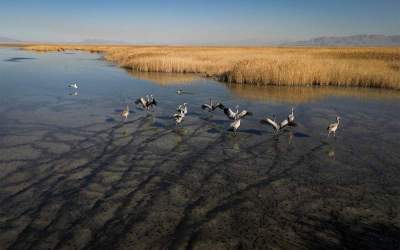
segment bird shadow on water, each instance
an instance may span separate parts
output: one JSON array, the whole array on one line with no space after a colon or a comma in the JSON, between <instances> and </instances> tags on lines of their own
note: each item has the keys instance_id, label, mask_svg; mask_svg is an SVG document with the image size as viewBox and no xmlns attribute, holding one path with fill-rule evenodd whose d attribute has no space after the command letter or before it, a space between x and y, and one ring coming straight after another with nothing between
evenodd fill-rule
<instances>
[{"instance_id":1,"label":"bird shadow on water","mask_svg":"<svg viewBox=\"0 0 400 250\"><path fill-rule=\"evenodd\" d=\"M311 137L309 135L304 133L298 132L294 132L293 135L295 137L302 138L306 138Z\"/></svg>"},{"instance_id":2,"label":"bird shadow on water","mask_svg":"<svg viewBox=\"0 0 400 250\"><path fill-rule=\"evenodd\" d=\"M168 129L168 126L166 124L159 122L154 122L153 125L154 127L159 128Z\"/></svg>"},{"instance_id":3,"label":"bird shadow on water","mask_svg":"<svg viewBox=\"0 0 400 250\"><path fill-rule=\"evenodd\" d=\"M246 134L239 132L234 133L234 132L226 130L225 131L222 135L222 142L224 145L224 149L223 147L224 154L230 152L238 152L242 151L241 145L243 141L243 139L247 137Z\"/></svg>"},{"instance_id":4,"label":"bird shadow on water","mask_svg":"<svg viewBox=\"0 0 400 250\"><path fill-rule=\"evenodd\" d=\"M225 120L221 119L216 120L208 119L210 120L206 120L218 125L229 124L230 121Z\"/></svg>"},{"instance_id":5,"label":"bird shadow on water","mask_svg":"<svg viewBox=\"0 0 400 250\"><path fill-rule=\"evenodd\" d=\"M113 123L118 121L114 118L112 117L106 117L105 120L107 123Z\"/></svg>"},{"instance_id":6,"label":"bird shadow on water","mask_svg":"<svg viewBox=\"0 0 400 250\"><path fill-rule=\"evenodd\" d=\"M222 130L215 127L209 129L208 128L207 133L216 134L222 132L220 131Z\"/></svg>"},{"instance_id":7,"label":"bird shadow on water","mask_svg":"<svg viewBox=\"0 0 400 250\"><path fill-rule=\"evenodd\" d=\"M190 112L190 114L196 116L200 117L204 115L204 113L194 112Z\"/></svg>"},{"instance_id":8,"label":"bird shadow on water","mask_svg":"<svg viewBox=\"0 0 400 250\"><path fill-rule=\"evenodd\" d=\"M218 119L220 118L216 115L210 112L208 113L202 113L198 115L198 118L201 120L206 121L212 123L221 125L222 124L228 124L232 122L232 120L222 119Z\"/></svg>"},{"instance_id":9,"label":"bird shadow on water","mask_svg":"<svg viewBox=\"0 0 400 250\"><path fill-rule=\"evenodd\" d=\"M239 133L243 133L255 135L262 135L262 131L261 130L253 129L244 129L239 131L241 132Z\"/></svg>"},{"instance_id":10,"label":"bird shadow on water","mask_svg":"<svg viewBox=\"0 0 400 250\"><path fill-rule=\"evenodd\" d=\"M175 124L172 129L177 135L182 136L186 135L188 133L188 129L184 127L179 126L175 126Z\"/></svg>"},{"instance_id":11,"label":"bird shadow on water","mask_svg":"<svg viewBox=\"0 0 400 250\"><path fill-rule=\"evenodd\" d=\"M232 133L232 131L228 131L224 125L223 124L213 123L212 123L210 128L205 131L208 133L214 134L225 133Z\"/></svg>"},{"instance_id":12,"label":"bird shadow on water","mask_svg":"<svg viewBox=\"0 0 400 250\"><path fill-rule=\"evenodd\" d=\"M336 155L335 148L331 147L332 148L328 148L326 153L329 159L333 160L334 162L336 159Z\"/></svg>"},{"instance_id":13,"label":"bird shadow on water","mask_svg":"<svg viewBox=\"0 0 400 250\"><path fill-rule=\"evenodd\" d=\"M173 120L173 116L172 115L170 116L157 116L157 119L166 120Z\"/></svg>"}]
</instances>

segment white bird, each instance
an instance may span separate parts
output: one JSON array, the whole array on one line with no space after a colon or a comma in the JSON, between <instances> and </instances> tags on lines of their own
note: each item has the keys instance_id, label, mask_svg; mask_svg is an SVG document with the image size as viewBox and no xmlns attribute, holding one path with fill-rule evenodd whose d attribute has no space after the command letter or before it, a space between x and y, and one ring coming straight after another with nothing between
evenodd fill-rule
<instances>
[{"instance_id":1,"label":"white bird","mask_svg":"<svg viewBox=\"0 0 400 250\"><path fill-rule=\"evenodd\" d=\"M176 89L176 94L180 95L185 94L192 94L194 93L184 91L183 89L178 89L177 91Z\"/></svg>"},{"instance_id":2,"label":"white bird","mask_svg":"<svg viewBox=\"0 0 400 250\"><path fill-rule=\"evenodd\" d=\"M178 106L177 111L179 111L179 112L184 114L185 116L188 112L187 105L188 105L187 103L183 103L183 104Z\"/></svg>"},{"instance_id":3,"label":"white bird","mask_svg":"<svg viewBox=\"0 0 400 250\"><path fill-rule=\"evenodd\" d=\"M209 112L213 111L217 108L220 107L221 104L217 102L218 103L214 103L210 97L210 103L208 104L204 104L200 107L204 110L208 110Z\"/></svg>"},{"instance_id":4,"label":"white bird","mask_svg":"<svg viewBox=\"0 0 400 250\"><path fill-rule=\"evenodd\" d=\"M183 103L182 105L179 105L177 109L178 113L176 113L172 116L175 118L176 125L177 125L181 124L185 117L188 112L187 105L187 103Z\"/></svg>"},{"instance_id":5,"label":"white bird","mask_svg":"<svg viewBox=\"0 0 400 250\"><path fill-rule=\"evenodd\" d=\"M275 121L276 117L274 114L273 119L273 120L269 118L268 117L262 120L261 119L261 123L267 124L272 126L276 132L286 127L287 126L296 126L296 124L294 121L295 118L294 113L294 109L292 106L291 111L292 112L288 115L287 119L285 119L279 123Z\"/></svg>"},{"instance_id":6,"label":"white bird","mask_svg":"<svg viewBox=\"0 0 400 250\"><path fill-rule=\"evenodd\" d=\"M279 125L280 129L281 129L289 125L289 120L287 119L283 120Z\"/></svg>"},{"instance_id":7,"label":"white bird","mask_svg":"<svg viewBox=\"0 0 400 250\"><path fill-rule=\"evenodd\" d=\"M287 126L296 126L296 123L294 122L295 118L294 113L294 109L292 106L291 111L292 112L288 115L287 119L283 120L280 124L280 129L281 129Z\"/></svg>"},{"instance_id":8,"label":"white bird","mask_svg":"<svg viewBox=\"0 0 400 250\"><path fill-rule=\"evenodd\" d=\"M240 119L248 115L252 115L252 112L250 112L246 110L242 110L241 112L236 114L235 119Z\"/></svg>"},{"instance_id":9,"label":"white bird","mask_svg":"<svg viewBox=\"0 0 400 250\"><path fill-rule=\"evenodd\" d=\"M275 116L274 114L273 119L268 118L268 117L262 120L261 119L261 123L264 123L269 125L273 127L276 132L280 130L281 126L280 128L280 124L278 124L275 120Z\"/></svg>"},{"instance_id":10,"label":"white bird","mask_svg":"<svg viewBox=\"0 0 400 250\"><path fill-rule=\"evenodd\" d=\"M221 103L220 105L224 110L224 112L228 118L234 120L230 125L230 129L234 132L236 133L237 129L240 127L241 123L241 118L242 118L248 115L252 115L252 113L247 111L248 110L242 110L239 114L239 109L238 111L239 106L237 104L236 108L236 112L233 111L229 108L225 108Z\"/></svg>"},{"instance_id":11,"label":"white bird","mask_svg":"<svg viewBox=\"0 0 400 250\"><path fill-rule=\"evenodd\" d=\"M149 104L149 108L150 106L153 110L155 108L153 107L157 105L157 102L152 94L150 94Z\"/></svg>"},{"instance_id":12,"label":"white bird","mask_svg":"<svg viewBox=\"0 0 400 250\"><path fill-rule=\"evenodd\" d=\"M147 105L147 101L148 102L145 98L141 97L135 101L135 104L141 104L143 108L147 109L146 110L148 109Z\"/></svg>"},{"instance_id":13,"label":"white bird","mask_svg":"<svg viewBox=\"0 0 400 250\"><path fill-rule=\"evenodd\" d=\"M238 119L234 120L230 125L230 129L231 127L232 131L236 133L237 129L239 128L241 123L241 119Z\"/></svg>"},{"instance_id":14,"label":"white bird","mask_svg":"<svg viewBox=\"0 0 400 250\"><path fill-rule=\"evenodd\" d=\"M290 123L294 122L295 117L294 114L294 109L295 108L291 107L291 112L288 117L288 122Z\"/></svg>"},{"instance_id":15,"label":"white bird","mask_svg":"<svg viewBox=\"0 0 400 250\"><path fill-rule=\"evenodd\" d=\"M177 126L182 123L182 122L185 117L185 115L183 113L179 112L180 113L176 113L172 116L176 119L175 120Z\"/></svg>"},{"instance_id":16,"label":"white bird","mask_svg":"<svg viewBox=\"0 0 400 250\"><path fill-rule=\"evenodd\" d=\"M340 123L340 119L341 119L338 115L336 118L336 122L330 124L327 128L328 134L328 138L332 132L335 138L336 136L336 131L338 128Z\"/></svg>"},{"instance_id":17,"label":"white bird","mask_svg":"<svg viewBox=\"0 0 400 250\"><path fill-rule=\"evenodd\" d=\"M146 99L143 97L141 97L135 101L136 106L137 105L140 104L144 110L145 109L147 112L149 109L149 108L157 105L157 101L154 99L153 95L146 95Z\"/></svg>"},{"instance_id":18,"label":"white bird","mask_svg":"<svg viewBox=\"0 0 400 250\"><path fill-rule=\"evenodd\" d=\"M121 117L125 118L124 119L124 121L126 121L129 115L129 111L130 113L129 109L129 105L127 104L125 108L121 113Z\"/></svg>"},{"instance_id":19,"label":"white bird","mask_svg":"<svg viewBox=\"0 0 400 250\"><path fill-rule=\"evenodd\" d=\"M239 111L238 110L239 106L237 104L236 107L236 111L235 113L232 109L224 107L223 105L222 108L225 114L229 119L234 120L235 120L236 115Z\"/></svg>"},{"instance_id":20,"label":"white bird","mask_svg":"<svg viewBox=\"0 0 400 250\"><path fill-rule=\"evenodd\" d=\"M221 104L219 106L222 110L223 108L224 113L229 119L234 120L240 119L248 115L252 115L252 113L246 110L244 110L239 113L239 105L236 105L236 111L231 110L233 109L228 108Z\"/></svg>"},{"instance_id":21,"label":"white bird","mask_svg":"<svg viewBox=\"0 0 400 250\"><path fill-rule=\"evenodd\" d=\"M72 83L67 86L70 88L78 89L78 87L77 83Z\"/></svg>"}]
</instances>

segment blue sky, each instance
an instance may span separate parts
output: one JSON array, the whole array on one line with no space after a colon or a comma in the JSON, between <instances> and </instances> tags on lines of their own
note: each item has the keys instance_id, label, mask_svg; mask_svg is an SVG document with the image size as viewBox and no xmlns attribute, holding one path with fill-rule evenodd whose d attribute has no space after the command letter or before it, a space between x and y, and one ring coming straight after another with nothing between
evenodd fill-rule
<instances>
[{"instance_id":1,"label":"blue sky","mask_svg":"<svg viewBox=\"0 0 400 250\"><path fill-rule=\"evenodd\" d=\"M200 1L168 0L126 1L120 0L111 1L93 0L44 1L14 0L1 0L0 7L0 36L5 36L23 40L35 41L68 42L81 41L85 39L99 39L140 43L233 43L270 42L292 40L298 40L327 35L380 34L400 34L400 0L281 0L262 1L252 0L245 1L207 0Z\"/></svg>"}]
</instances>

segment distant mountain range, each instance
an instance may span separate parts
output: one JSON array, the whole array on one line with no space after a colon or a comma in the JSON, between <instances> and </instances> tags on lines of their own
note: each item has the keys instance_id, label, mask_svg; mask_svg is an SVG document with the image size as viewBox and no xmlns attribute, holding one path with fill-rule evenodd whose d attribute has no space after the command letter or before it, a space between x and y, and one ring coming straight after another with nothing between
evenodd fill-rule
<instances>
[{"instance_id":1,"label":"distant mountain range","mask_svg":"<svg viewBox=\"0 0 400 250\"><path fill-rule=\"evenodd\" d=\"M86 39L81 42L78 43L89 44L127 44L127 42L119 41L110 40L96 39Z\"/></svg>"},{"instance_id":2,"label":"distant mountain range","mask_svg":"<svg viewBox=\"0 0 400 250\"><path fill-rule=\"evenodd\" d=\"M242 40L235 43L225 42L203 43L198 43L204 45L219 45L223 44L240 45L278 45L301 46L352 46L350 45L359 46L400 46L400 35L393 35L389 36L385 35L354 35L350 36L324 36L302 41L280 42L267 42L260 39L252 39ZM108 40L98 39L86 39L79 42L68 42L74 44L74 43L83 44L130 44L123 41ZM7 37L0 36L0 43L23 43L23 41ZM196 43L190 42L186 44L198 44ZM158 44L156 43L148 43L151 44ZM184 44L186 43L178 43L180 44Z\"/></svg>"},{"instance_id":3,"label":"distant mountain range","mask_svg":"<svg viewBox=\"0 0 400 250\"><path fill-rule=\"evenodd\" d=\"M120 41L109 40L95 39L85 39L85 40L78 42L66 42L68 43L88 44L127 44L126 42ZM0 37L0 43L23 43L24 41L19 40L7 37L1 36ZM66 43L65 42L61 42L64 43ZM52 43L54 43L53 41Z\"/></svg>"},{"instance_id":4,"label":"distant mountain range","mask_svg":"<svg viewBox=\"0 0 400 250\"><path fill-rule=\"evenodd\" d=\"M331 45L342 46L351 45L368 46L380 46L387 45L385 46L396 45L400 45L400 35L387 36L385 35L353 35L351 36L326 36L315 38L309 40L292 42L284 43L287 45L305 45L326 46Z\"/></svg>"},{"instance_id":5,"label":"distant mountain range","mask_svg":"<svg viewBox=\"0 0 400 250\"><path fill-rule=\"evenodd\" d=\"M0 43L14 43L21 42L21 41L14 39L6 37L0 36Z\"/></svg>"}]
</instances>

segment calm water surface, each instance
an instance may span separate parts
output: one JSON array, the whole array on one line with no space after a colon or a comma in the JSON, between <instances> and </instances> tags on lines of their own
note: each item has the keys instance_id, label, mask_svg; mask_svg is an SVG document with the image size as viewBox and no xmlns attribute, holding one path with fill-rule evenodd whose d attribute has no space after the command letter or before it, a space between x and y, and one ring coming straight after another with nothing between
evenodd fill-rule
<instances>
[{"instance_id":1,"label":"calm water surface","mask_svg":"<svg viewBox=\"0 0 400 250\"><path fill-rule=\"evenodd\" d=\"M400 249L400 92L394 91L365 89L248 87L231 86L190 75L180 75L128 72L105 61L97 54L75 53L31 53L5 47L0 53L0 249L300 249L306 248L317 249ZM237 104L255 114L243 120L239 132L235 135L228 131L229 122L221 111L213 113L203 112L199 106L211 97L233 107ZM118 112L137 97L153 93L159 103L158 109L148 114L131 106L132 111L126 123L122 122ZM279 119L287 117L291 106L295 107L297 127L276 133L258 121L267 115L276 114ZM171 116L177 105L184 102L189 103L189 113L181 128L176 128ZM336 139L327 137L325 128L339 114L343 120ZM80 86L76 95L66 85L75 80ZM179 87L193 94L177 96L175 92Z\"/></svg>"}]
</instances>

